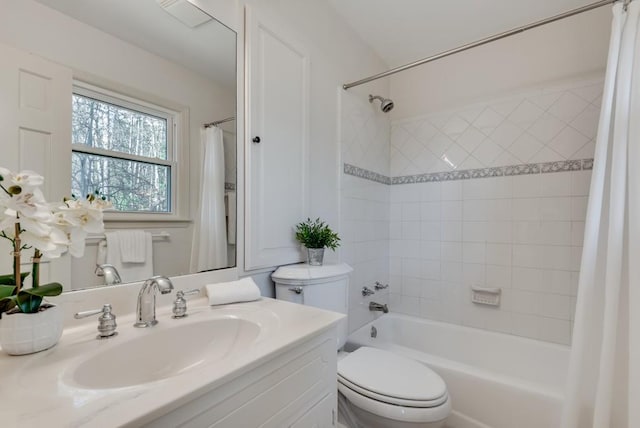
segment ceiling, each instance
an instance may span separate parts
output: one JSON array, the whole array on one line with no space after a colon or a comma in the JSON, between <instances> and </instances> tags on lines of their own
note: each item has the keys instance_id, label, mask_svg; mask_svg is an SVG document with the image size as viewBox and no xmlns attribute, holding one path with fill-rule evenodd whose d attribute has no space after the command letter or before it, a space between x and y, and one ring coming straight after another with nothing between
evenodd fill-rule
<instances>
[{"instance_id":1,"label":"ceiling","mask_svg":"<svg viewBox=\"0 0 640 428\"><path fill-rule=\"evenodd\" d=\"M87 24L164 58L182 65L214 81L225 88L235 88L236 80L236 33L214 19L194 28L189 28L161 8L155 0L35 0Z\"/></svg>"},{"instance_id":2,"label":"ceiling","mask_svg":"<svg viewBox=\"0 0 640 428\"><path fill-rule=\"evenodd\" d=\"M595 2L595 0L390 0L328 0L336 10L364 41L371 46L389 67L395 67L486 37Z\"/></svg>"}]
</instances>

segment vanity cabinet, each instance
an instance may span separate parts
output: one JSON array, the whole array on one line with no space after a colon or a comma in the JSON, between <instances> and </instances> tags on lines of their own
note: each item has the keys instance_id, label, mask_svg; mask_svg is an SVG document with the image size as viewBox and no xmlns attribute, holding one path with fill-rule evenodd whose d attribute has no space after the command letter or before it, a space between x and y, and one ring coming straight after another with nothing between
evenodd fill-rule
<instances>
[{"instance_id":1,"label":"vanity cabinet","mask_svg":"<svg viewBox=\"0 0 640 428\"><path fill-rule=\"evenodd\" d=\"M251 270L298 262L303 260L301 249L294 236L294 226L308 217L309 68L309 56L305 49L277 18L267 17L247 7L246 12L246 73L247 91L246 176L245 270Z\"/></svg>"},{"instance_id":2,"label":"vanity cabinet","mask_svg":"<svg viewBox=\"0 0 640 428\"><path fill-rule=\"evenodd\" d=\"M187 403L175 402L179 406L165 415L145 424L133 421L129 426L142 426L157 428L181 427L198 428L206 427L225 428L250 428L254 427L275 428L293 427L298 428L325 428L337 426L337 360L335 330L331 330L282 352L263 364L250 369L238 377L214 389L205 392L198 398Z\"/></svg>"}]
</instances>

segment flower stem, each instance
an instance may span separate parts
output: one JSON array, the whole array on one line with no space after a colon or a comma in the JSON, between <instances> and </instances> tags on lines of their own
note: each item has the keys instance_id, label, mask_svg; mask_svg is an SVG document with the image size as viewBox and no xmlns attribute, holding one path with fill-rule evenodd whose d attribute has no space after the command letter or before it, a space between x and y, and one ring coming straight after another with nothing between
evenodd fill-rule
<instances>
[{"instance_id":1,"label":"flower stem","mask_svg":"<svg viewBox=\"0 0 640 428\"><path fill-rule=\"evenodd\" d=\"M42 256L41 252L37 249L35 249L33 258L32 259L32 288L37 288L39 285L40 261Z\"/></svg>"},{"instance_id":2,"label":"flower stem","mask_svg":"<svg viewBox=\"0 0 640 428\"><path fill-rule=\"evenodd\" d=\"M14 277L16 288L16 295L21 289L21 281L20 262L21 242L20 237L21 229L19 223L15 223L15 228L14 249L13 253L14 257Z\"/></svg>"}]
</instances>

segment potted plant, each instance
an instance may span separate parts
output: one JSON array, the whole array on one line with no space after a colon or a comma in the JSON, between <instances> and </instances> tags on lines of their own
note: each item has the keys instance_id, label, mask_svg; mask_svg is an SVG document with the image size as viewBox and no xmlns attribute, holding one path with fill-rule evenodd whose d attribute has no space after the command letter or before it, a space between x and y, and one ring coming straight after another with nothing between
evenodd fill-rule
<instances>
[{"instance_id":1,"label":"potted plant","mask_svg":"<svg viewBox=\"0 0 640 428\"><path fill-rule=\"evenodd\" d=\"M85 240L88 233L100 233L104 230L102 210L111 206L98 192L81 201L74 197L53 205L46 201L39 187L45 182L43 177L31 171L14 172L0 167L0 238L10 241L13 273L0 276L0 344L5 353L20 355L41 351L56 344L62 334L62 314L58 307L43 302L43 298L61 294L63 287L58 283L40 284L40 264L42 256L54 260L68 251L72 256L80 257L84 254ZM24 251L32 251L31 264L31 289L23 286L30 272L21 273L21 262Z\"/></svg>"},{"instance_id":2,"label":"potted plant","mask_svg":"<svg viewBox=\"0 0 640 428\"><path fill-rule=\"evenodd\" d=\"M313 221L309 217L306 221L299 223L296 227L296 231L295 238L307 248L308 260L309 264L315 266L319 266L323 264L324 250L325 247L334 250L340 245L340 239L337 233L333 232L329 226L318 218Z\"/></svg>"}]
</instances>

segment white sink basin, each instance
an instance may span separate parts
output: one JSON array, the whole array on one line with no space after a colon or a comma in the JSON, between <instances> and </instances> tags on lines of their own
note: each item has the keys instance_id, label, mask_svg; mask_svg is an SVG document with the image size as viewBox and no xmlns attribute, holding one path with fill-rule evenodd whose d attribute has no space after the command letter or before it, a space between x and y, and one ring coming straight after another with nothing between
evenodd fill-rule
<instances>
[{"instance_id":1,"label":"white sink basin","mask_svg":"<svg viewBox=\"0 0 640 428\"><path fill-rule=\"evenodd\" d=\"M68 381L78 387L89 389L103 389L120 388L154 382L178 375L203 364L209 364L227 358L244 349L258 338L261 328L257 323L239 318L221 318L178 325L163 329L152 328L140 330L139 336L131 340L111 346L79 363L69 374ZM118 336L108 340L118 340Z\"/></svg>"}]
</instances>

